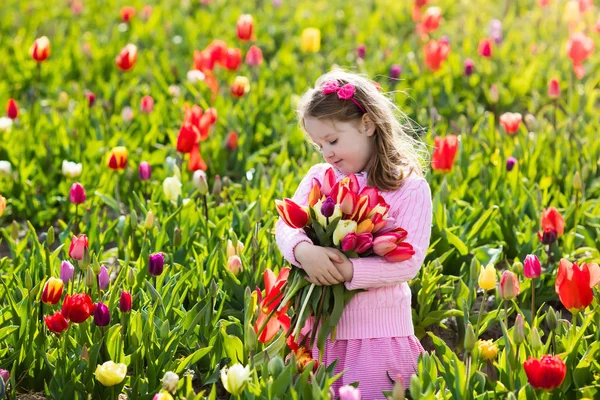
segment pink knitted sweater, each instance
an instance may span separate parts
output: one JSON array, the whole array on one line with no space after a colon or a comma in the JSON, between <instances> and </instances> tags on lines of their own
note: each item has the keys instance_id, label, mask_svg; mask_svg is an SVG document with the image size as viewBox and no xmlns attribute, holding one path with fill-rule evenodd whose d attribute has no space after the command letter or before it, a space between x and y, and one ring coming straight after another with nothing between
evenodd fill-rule
<instances>
[{"instance_id":1,"label":"pink knitted sweater","mask_svg":"<svg viewBox=\"0 0 600 400\"><path fill-rule=\"evenodd\" d=\"M430 241L432 214L431 194L427 180L412 173L400 189L390 192L379 192L390 206L389 216L396 219L397 225L407 230L408 234L406 241L413 246L415 253L411 259L401 262L386 262L383 257L375 256L350 259L354 268L353 280L345 283L348 290L367 289L355 295L344 311L337 327L337 339L356 339L409 336L414 334L411 310L411 292L407 282L416 276L424 260ZM295 266L300 266L294 255L295 246L304 241L311 242L303 230L291 228L280 218L276 224L276 241L285 259ZM323 182L325 170L331 165L323 163L312 167L301 182L292 199L300 205L306 206L313 176ZM361 190L367 183L366 172L356 174ZM345 175L336 169L336 181L341 180Z\"/></svg>"}]
</instances>

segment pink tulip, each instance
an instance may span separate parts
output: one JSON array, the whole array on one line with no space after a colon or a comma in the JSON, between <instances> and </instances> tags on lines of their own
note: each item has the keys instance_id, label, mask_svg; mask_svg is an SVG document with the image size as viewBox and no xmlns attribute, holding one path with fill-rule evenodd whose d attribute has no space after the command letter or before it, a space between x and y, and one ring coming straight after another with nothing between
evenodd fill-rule
<instances>
[{"instance_id":1,"label":"pink tulip","mask_svg":"<svg viewBox=\"0 0 600 400\"><path fill-rule=\"evenodd\" d=\"M367 251L372 248L373 242L373 235L370 233L364 233L357 235L357 238L356 253L361 254Z\"/></svg>"},{"instance_id":2,"label":"pink tulip","mask_svg":"<svg viewBox=\"0 0 600 400\"><path fill-rule=\"evenodd\" d=\"M88 247L88 238L84 233L78 236L80 237L73 236L73 238L69 250L69 256L74 259L78 260L82 260L85 249Z\"/></svg>"},{"instance_id":3,"label":"pink tulip","mask_svg":"<svg viewBox=\"0 0 600 400\"><path fill-rule=\"evenodd\" d=\"M532 279L541 276L541 265L539 260L536 255L531 254L527 255L524 261L524 274L526 278Z\"/></svg>"},{"instance_id":4,"label":"pink tulip","mask_svg":"<svg viewBox=\"0 0 600 400\"><path fill-rule=\"evenodd\" d=\"M142 96L140 108L143 113L148 114L152 112L154 104L154 99L150 96L148 95L143 97Z\"/></svg>"},{"instance_id":5,"label":"pink tulip","mask_svg":"<svg viewBox=\"0 0 600 400\"><path fill-rule=\"evenodd\" d=\"M328 196L329 196L336 181L335 178L335 173L333 169L334 168L329 168L325 173L323 182L321 186L321 191L323 195Z\"/></svg>"},{"instance_id":6,"label":"pink tulip","mask_svg":"<svg viewBox=\"0 0 600 400\"><path fill-rule=\"evenodd\" d=\"M502 299L506 300L510 300L519 295L520 289L519 281L516 275L512 271L505 270L502 275L499 288L499 294Z\"/></svg>"},{"instance_id":7,"label":"pink tulip","mask_svg":"<svg viewBox=\"0 0 600 400\"><path fill-rule=\"evenodd\" d=\"M358 240L357 237L356 233L352 232L352 233L347 234L344 238L341 243L341 247L343 251L353 251L356 249Z\"/></svg>"},{"instance_id":8,"label":"pink tulip","mask_svg":"<svg viewBox=\"0 0 600 400\"><path fill-rule=\"evenodd\" d=\"M70 199L71 203L76 204L80 204L84 203L86 199L86 195L85 191L83 187L80 183L73 183L70 190Z\"/></svg>"}]
</instances>

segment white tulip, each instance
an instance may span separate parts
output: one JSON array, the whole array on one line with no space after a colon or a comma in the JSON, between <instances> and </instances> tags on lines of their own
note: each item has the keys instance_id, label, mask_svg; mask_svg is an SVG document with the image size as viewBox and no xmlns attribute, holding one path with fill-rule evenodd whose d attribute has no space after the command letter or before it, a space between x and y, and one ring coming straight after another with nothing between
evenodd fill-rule
<instances>
[{"instance_id":1,"label":"white tulip","mask_svg":"<svg viewBox=\"0 0 600 400\"><path fill-rule=\"evenodd\" d=\"M187 79L190 83L194 84L198 82L199 81L204 81L205 77L205 76L201 71L194 69L187 72Z\"/></svg>"},{"instance_id":2,"label":"white tulip","mask_svg":"<svg viewBox=\"0 0 600 400\"><path fill-rule=\"evenodd\" d=\"M11 119L6 117L0 117L0 132L5 131L9 132L11 128L13 123Z\"/></svg>"},{"instance_id":3,"label":"white tulip","mask_svg":"<svg viewBox=\"0 0 600 400\"><path fill-rule=\"evenodd\" d=\"M62 172L64 176L71 178L75 178L81 175L82 169L82 164L80 163L70 162L72 161L63 160L62 165Z\"/></svg>"},{"instance_id":4,"label":"white tulip","mask_svg":"<svg viewBox=\"0 0 600 400\"><path fill-rule=\"evenodd\" d=\"M248 366L244 367L238 363L229 368L225 368L221 370L221 380L224 387L229 393L235 396L240 395L246 383L250 378L250 371Z\"/></svg>"},{"instance_id":5,"label":"white tulip","mask_svg":"<svg viewBox=\"0 0 600 400\"><path fill-rule=\"evenodd\" d=\"M162 388L167 391L173 393L176 391L179 382L179 378L177 374L171 371L167 371L163 377L162 380L162 384L163 384Z\"/></svg>"},{"instance_id":6,"label":"white tulip","mask_svg":"<svg viewBox=\"0 0 600 400\"><path fill-rule=\"evenodd\" d=\"M166 199L172 202L177 202L178 197L180 197L182 193L182 185L179 179L175 176L166 178L163 182L163 189Z\"/></svg>"},{"instance_id":7,"label":"white tulip","mask_svg":"<svg viewBox=\"0 0 600 400\"><path fill-rule=\"evenodd\" d=\"M9 161L0 161L0 174L6 175L8 176L11 174L12 170L12 169L11 165Z\"/></svg>"}]
</instances>

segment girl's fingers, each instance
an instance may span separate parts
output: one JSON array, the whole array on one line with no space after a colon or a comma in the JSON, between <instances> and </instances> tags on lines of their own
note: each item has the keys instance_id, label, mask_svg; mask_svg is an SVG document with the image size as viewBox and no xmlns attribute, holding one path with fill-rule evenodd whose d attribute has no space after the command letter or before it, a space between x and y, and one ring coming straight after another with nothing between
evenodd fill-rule
<instances>
[{"instance_id":1,"label":"girl's fingers","mask_svg":"<svg viewBox=\"0 0 600 400\"><path fill-rule=\"evenodd\" d=\"M326 249L328 255L330 259L340 263L343 261L339 254L332 249L328 249L330 248Z\"/></svg>"},{"instance_id":2,"label":"girl's fingers","mask_svg":"<svg viewBox=\"0 0 600 400\"><path fill-rule=\"evenodd\" d=\"M343 276L337 268L336 266L332 265L330 265L327 271L329 275L330 276L337 281L335 282L338 283L345 281Z\"/></svg>"}]
</instances>

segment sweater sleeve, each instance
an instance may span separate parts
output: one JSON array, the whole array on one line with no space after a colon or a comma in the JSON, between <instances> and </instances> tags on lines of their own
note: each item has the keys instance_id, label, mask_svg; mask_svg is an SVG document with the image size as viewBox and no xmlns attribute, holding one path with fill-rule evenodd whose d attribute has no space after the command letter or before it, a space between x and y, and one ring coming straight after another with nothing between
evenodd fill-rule
<instances>
[{"instance_id":1,"label":"sweater sleeve","mask_svg":"<svg viewBox=\"0 0 600 400\"><path fill-rule=\"evenodd\" d=\"M395 285L399 283L409 281L416 276L425 258L430 242L432 215L432 205L430 187L425 179L419 178L408 183L406 189L399 193L399 197L390 199L390 210L397 209L397 225L408 231L408 235L406 241L412 245L415 253L409 260L398 262L387 262L383 257L377 256L350 259L354 269L353 279L345 284L346 288L350 290L372 288Z\"/></svg>"},{"instance_id":2,"label":"sweater sleeve","mask_svg":"<svg viewBox=\"0 0 600 400\"><path fill-rule=\"evenodd\" d=\"M281 217L276 221L275 232L275 236L276 242L283 256L287 261L296 266L301 267L300 263L296 259L294 253L296 246L302 242L307 242L312 244L312 242L303 229L296 229L288 226ZM300 205L305 206L308 204L308 197L312 188L311 183L313 177L320 178L319 173L322 169L322 163L314 166L310 169L302 180L292 198L293 201Z\"/></svg>"}]
</instances>

